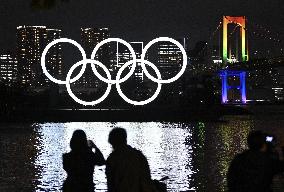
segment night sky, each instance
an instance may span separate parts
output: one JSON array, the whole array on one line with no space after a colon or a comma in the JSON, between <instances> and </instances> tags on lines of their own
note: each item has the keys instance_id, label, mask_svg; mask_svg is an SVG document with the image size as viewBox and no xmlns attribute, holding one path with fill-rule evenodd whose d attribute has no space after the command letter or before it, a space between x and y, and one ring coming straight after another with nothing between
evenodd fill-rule
<instances>
[{"instance_id":1,"label":"night sky","mask_svg":"<svg viewBox=\"0 0 284 192\"><path fill-rule=\"evenodd\" d=\"M2 50L11 49L15 48L15 37L16 27L20 25L45 25L49 27L62 29L65 37L70 37L80 42L80 27L110 27L112 37L120 37L130 41L149 41L155 37L162 36L177 37L188 36L191 40L193 46L197 40L207 40L217 26L223 15L243 15L247 16L249 22L263 26L272 31L274 36L278 34L280 39L284 39L284 0L80 0L70 0L66 2L62 2L58 1L54 7L50 9L33 10L30 4L32 0L1 0L0 41Z\"/></svg>"}]
</instances>

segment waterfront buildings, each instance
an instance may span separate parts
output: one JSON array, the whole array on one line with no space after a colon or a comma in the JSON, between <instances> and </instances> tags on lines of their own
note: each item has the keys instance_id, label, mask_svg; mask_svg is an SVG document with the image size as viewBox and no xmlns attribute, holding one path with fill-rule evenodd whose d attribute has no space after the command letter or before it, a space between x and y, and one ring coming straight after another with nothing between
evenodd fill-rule
<instances>
[{"instance_id":1,"label":"waterfront buildings","mask_svg":"<svg viewBox=\"0 0 284 192\"><path fill-rule=\"evenodd\" d=\"M40 61L41 55L47 43L53 40L61 37L61 30L57 29L50 29L45 26L18 26L17 29L16 40L17 38L16 47L16 54L18 62L18 80L20 85L26 87L30 89L44 88L49 87L51 83L43 73L41 68ZM51 49L48 53L46 59L46 65L48 70L54 77L59 78L62 72L62 59L60 51L60 45L58 44Z\"/></svg>"},{"instance_id":2,"label":"waterfront buildings","mask_svg":"<svg viewBox=\"0 0 284 192\"><path fill-rule=\"evenodd\" d=\"M160 42L158 45L158 58L157 56L158 62L158 67L161 72L163 80L164 79L168 79L174 77L179 71L181 67L183 60L181 50L174 44L170 42ZM183 48L187 49L187 39L185 38L182 38L177 40L185 47Z\"/></svg>"},{"instance_id":3,"label":"waterfront buildings","mask_svg":"<svg viewBox=\"0 0 284 192\"><path fill-rule=\"evenodd\" d=\"M88 58L90 58L92 52L96 45L100 42L110 37L110 32L109 28L97 28L91 27L93 28L81 28L81 44L84 49L86 53ZM97 88L100 84L100 82L98 78L96 78L91 69L90 65L88 65L86 70L83 76L79 79L77 83L77 87L90 88ZM112 68L111 55L110 48L110 44L108 43L99 48L98 52L96 54L95 59L99 61L105 65L108 69ZM99 68L98 66L97 69Z\"/></svg>"},{"instance_id":4,"label":"waterfront buildings","mask_svg":"<svg viewBox=\"0 0 284 192\"><path fill-rule=\"evenodd\" d=\"M129 49L124 45L119 43L118 42L117 49L117 59L115 68L118 69L127 62L133 59ZM134 50L135 51L136 59L141 59L142 49L143 51L144 45L143 47L143 42L130 42L130 44ZM136 80L142 82L143 80L143 72L139 62L137 63L137 67L135 71L134 76ZM147 59L147 56L146 58L143 59Z\"/></svg>"},{"instance_id":5,"label":"waterfront buildings","mask_svg":"<svg viewBox=\"0 0 284 192\"><path fill-rule=\"evenodd\" d=\"M17 79L17 74L18 68L17 70L18 63L17 59L13 53L9 52L5 53L0 54L0 82L2 82L10 86L16 83Z\"/></svg>"}]
</instances>

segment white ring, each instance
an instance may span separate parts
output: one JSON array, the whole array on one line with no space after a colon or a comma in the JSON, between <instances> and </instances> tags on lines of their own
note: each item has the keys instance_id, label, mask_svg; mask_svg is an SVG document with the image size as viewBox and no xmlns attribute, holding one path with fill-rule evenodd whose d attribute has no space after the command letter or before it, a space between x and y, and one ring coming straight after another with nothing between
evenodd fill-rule
<instances>
[{"instance_id":1,"label":"white ring","mask_svg":"<svg viewBox=\"0 0 284 192\"><path fill-rule=\"evenodd\" d=\"M185 71L187 64L187 55L182 45L177 41L171 38L167 37L160 37L150 41L144 48L142 51L141 58L141 66L146 76L153 81L157 83L171 83L175 81L179 78L181 77L181 76ZM183 64L181 69L179 73L175 76L169 79L163 80L158 79L149 74L143 61L146 55L147 50L154 44L161 41L168 41L176 45L181 50L183 57Z\"/></svg>"},{"instance_id":2,"label":"white ring","mask_svg":"<svg viewBox=\"0 0 284 192\"><path fill-rule=\"evenodd\" d=\"M149 103L153 101L159 94L160 93L162 84L160 83L158 83L158 86L154 94L150 98L143 101L135 101L130 99L125 96L121 89L120 84L118 80L124 69L134 61L132 60L124 64L119 70L116 77L117 82L116 84L116 88L119 95L127 102L134 105L144 105ZM153 68L156 73L158 77L158 79L161 79L161 75L157 67L152 63L146 60L144 60L145 63ZM142 62L142 60L141 59L137 59L138 62Z\"/></svg>"},{"instance_id":3,"label":"white ring","mask_svg":"<svg viewBox=\"0 0 284 192\"><path fill-rule=\"evenodd\" d=\"M94 65L92 65L92 69L95 75L102 81L106 83L110 83L113 84L125 82L126 80L130 78L130 77L134 72L137 64L135 51L134 50L131 45L127 42L119 38L109 38L102 41L96 45L91 55L91 59L95 60L95 56L99 48L105 44L111 42L116 42L124 44L130 51L131 54L133 59L132 58L133 64L130 71L129 72L125 77L119 80L115 79L116 80L108 79L107 79L100 75L97 71Z\"/></svg>"},{"instance_id":4,"label":"white ring","mask_svg":"<svg viewBox=\"0 0 284 192\"><path fill-rule=\"evenodd\" d=\"M84 105L94 105L99 103L106 99L106 98L109 94L111 90L111 86L113 86L109 83L108 82L108 86L105 93L104 92L103 96L96 100L88 102L80 99L74 95L71 89L70 80L72 74L75 69L81 65L85 65L85 67L87 63L90 63L92 65L97 65L101 67L105 72L106 73L108 78L110 79L111 77L111 75L107 68L100 62L96 60L86 59L78 62L72 66L67 74L66 81L67 82L66 85L67 91L72 98L78 103Z\"/></svg>"},{"instance_id":5,"label":"white ring","mask_svg":"<svg viewBox=\"0 0 284 192\"><path fill-rule=\"evenodd\" d=\"M41 58L41 65L43 72L49 79L50 80L55 83L60 84L65 84L68 82L60 80L59 80L50 75L46 68L45 62L45 58L48 51L52 46L56 44L61 42L64 43L70 43L77 47L80 51L83 58L83 60L85 60L87 59L86 54L84 50L80 44L75 41L71 39L65 38L61 38L53 41L48 44L43 51ZM78 80L83 74L86 68L86 63L82 68L79 74L70 81L72 83Z\"/></svg>"}]
</instances>

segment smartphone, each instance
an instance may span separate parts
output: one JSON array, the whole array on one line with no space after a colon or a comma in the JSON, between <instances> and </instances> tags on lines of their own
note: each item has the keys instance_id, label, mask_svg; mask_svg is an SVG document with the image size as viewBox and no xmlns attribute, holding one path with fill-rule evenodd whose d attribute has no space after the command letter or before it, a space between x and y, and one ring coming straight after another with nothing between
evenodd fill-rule
<instances>
[{"instance_id":1,"label":"smartphone","mask_svg":"<svg viewBox=\"0 0 284 192\"><path fill-rule=\"evenodd\" d=\"M274 140L273 136L266 136L266 142L272 142Z\"/></svg>"}]
</instances>

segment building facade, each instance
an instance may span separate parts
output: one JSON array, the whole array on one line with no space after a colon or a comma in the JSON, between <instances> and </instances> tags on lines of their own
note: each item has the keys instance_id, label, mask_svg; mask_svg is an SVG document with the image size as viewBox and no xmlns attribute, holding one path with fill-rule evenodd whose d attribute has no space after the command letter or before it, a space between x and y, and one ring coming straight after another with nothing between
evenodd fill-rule
<instances>
[{"instance_id":1,"label":"building facade","mask_svg":"<svg viewBox=\"0 0 284 192\"><path fill-rule=\"evenodd\" d=\"M46 88L50 86L52 82L51 83L43 73L40 62L42 52L47 44L53 40L61 37L61 30L57 29L49 29L45 26L17 26L17 32L16 36L17 40L16 54L18 62L18 80L20 84L25 87L29 88L33 90L39 88ZM54 77L59 78L62 72L62 64L61 49L59 43L57 45L51 48L48 53L46 57L46 66L48 70Z\"/></svg>"},{"instance_id":2,"label":"building facade","mask_svg":"<svg viewBox=\"0 0 284 192\"><path fill-rule=\"evenodd\" d=\"M174 77L179 71L182 65L183 59L181 50L174 44L170 42L160 42L158 45L158 68L160 69L162 76L163 79L168 79ZM183 44L184 49L187 51L188 42L188 38L183 38L178 40L182 46Z\"/></svg>"},{"instance_id":3,"label":"building facade","mask_svg":"<svg viewBox=\"0 0 284 192\"><path fill-rule=\"evenodd\" d=\"M158 53L157 60L157 66L161 74L163 80L164 79L168 79L172 78L178 74L181 69L183 61L183 56L181 50L174 44L170 42L160 42L158 43L157 52ZM184 83L184 77L170 84L165 85L163 89L161 94L164 99L166 103L178 102L179 98L183 91ZM189 39L187 38L180 38L176 40L184 47L184 48L187 53L188 51L188 45Z\"/></svg>"},{"instance_id":4,"label":"building facade","mask_svg":"<svg viewBox=\"0 0 284 192\"><path fill-rule=\"evenodd\" d=\"M11 86L15 84L17 80L17 70L18 62L14 54L10 53L2 53L4 54L0 54L0 82L2 82L6 84L7 85Z\"/></svg>"},{"instance_id":5,"label":"building facade","mask_svg":"<svg viewBox=\"0 0 284 192\"><path fill-rule=\"evenodd\" d=\"M129 49L124 45L120 44L118 44L117 47L117 59L115 69L117 70L123 65L127 62L133 59ZM142 49L143 51L144 45L143 47L143 42L130 42L130 44L134 50L136 57L136 59L141 59ZM134 73L134 77L136 81L142 82L144 77L143 74L143 72L139 62L137 62L137 66ZM143 58L146 59L148 58Z\"/></svg>"},{"instance_id":6,"label":"building facade","mask_svg":"<svg viewBox=\"0 0 284 192\"><path fill-rule=\"evenodd\" d=\"M110 37L110 32L109 28L81 28L81 43L86 53L88 58L90 58L92 52L96 45L100 42ZM98 78L96 78L91 69L90 65L87 65L87 69L82 77L75 83L78 87L89 88L97 88L100 84L100 82ZM95 57L95 59L99 61L105 65L108 69L112 69L113 62L111 62L111 57L110 44L108 43L100 47ZM99 69L99 67L96 68Z\"/></svg>"}]
</instances>

